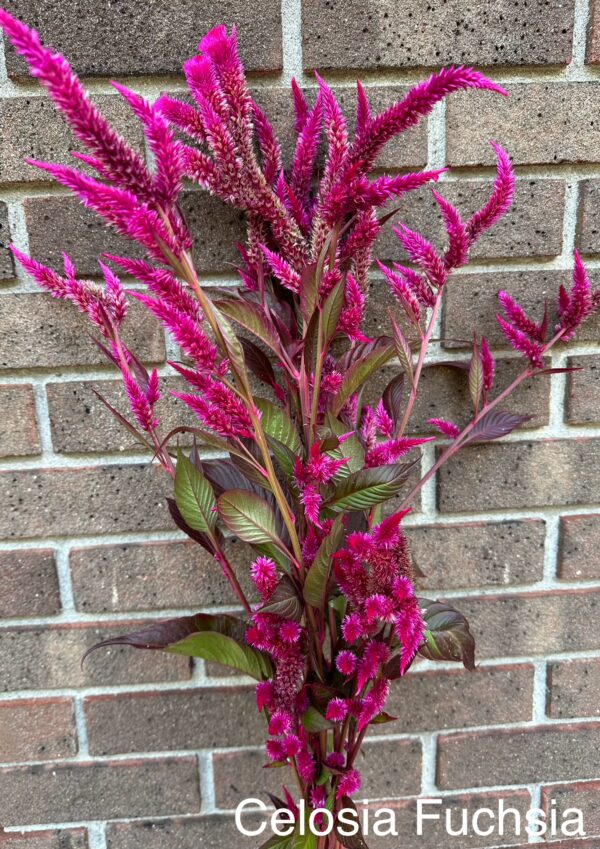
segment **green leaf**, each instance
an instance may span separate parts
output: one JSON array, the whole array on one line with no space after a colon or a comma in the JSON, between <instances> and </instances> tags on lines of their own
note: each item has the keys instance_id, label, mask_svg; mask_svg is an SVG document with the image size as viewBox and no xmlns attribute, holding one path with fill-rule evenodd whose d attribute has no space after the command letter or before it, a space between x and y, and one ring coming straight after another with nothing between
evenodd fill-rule
<instances>
[{"instance_id":1,"label":"green leaf","mask_svg":"<svg viewBox=\"0 0 600 849\"><path fill-rule=\"evenodd\" d=\"M340 388L333 398L330 407L332 413L337 416L351 395L363 386L370 376L388 361L395 354L395 346L390 342L384 341L356 360L345 373Z\"/></svg>"},{"instance_id":2,"label":"green leaf","mask_svg":"<svg viewBox=\"0 0 600 849\"><path fill-rule=\"evenodd\" d=\"M231 298L214 302L220 311L252 333L277 354L282 353L278 334L274 325L257 304L240 299Z\"/></svg>"},{"instance_id":3,"label":"green leaf","mask_svg":"<svg viewBox=\"0 0 600 849\"><path fill-rule=\"evenodd\" d=\"M323 337L326 344L333 337L337 328L344 301L344 281L340 281L332 290L324 303L322 311L322 319Z\"/></svg>"},{"instance_id":4,"label":"green leaf","mask_svg":"<svg viewBox=\"0 0 600 849\"><path fill-rule=\"evenodd\" d=\"M198 657L231 667L260 681L271 677L274 673L272 663L267 655L247 645L245 639L246 623L234 616L198 614L194 616L181 617L156 623L137 632L104 640L89 649L84 658L91 652L99 648L118 645L127 645L142 649L159 650L191 657Z\"/></svg>"},{"instance_id":5,"label":"green leaf","mask_svg":"<svg viewBox=\"0 0 600 849\"><path fill-rule=\"evenodd\" d=\"M471 672L475 667L475 642L466 619L460 612L443 602L419 599L427 628L425 632L425 641L419 649L421 655L431 660L439 660L461 662Z\"/></svg>"},{"instance_id":6,"label":"green leaf","mask_svg":"<svg viewBox=\"0 0 600 849\"><path fill-rule=\"evenodd\" d=\"M285 411L267 399L256 397L255 402L257 407L261 413L261 421L264 432L285 445L296 455L300 455L303 449L301 440L295 426Z\"/></svg>"},{"instance_id":7,"label":"green leaf","mask_svg":"<svg viewBox=\"0 0 600 849\"><path fill-rule=\"evenodd\" d=\"M301 721L304 728L311 733L318 733L322 731L328 730L334 726L332 722L328 721L315 707L309 706L308 710L302 715Z\"/></svg>"},{"instance_id":8,"label":"green leaf","mask_svg":"<svg viewBox=\"0 0 600 849\"><path fill-rule=\"evenodd\" d=\"M291 480L294 474L296 456L286 445L275 438L267 434L267 442L272 452L286 476Z\"/></svg>"},{"instance_id":9,"label":"green leaf","mask_svg":"<svg viewBox=\"0 0 600 849\"><path fill-rule=\"evenodd\" d=\"M340 548L344 535L344 529L342 517L337 517L329 535L322 542L313 563L306 576L303 593L305 601L312 606L319 609L324 605L326 600L327 586L332 566L332 555Z\"/></svg>"},{"instance_id":10,"label":"green leaf","mask_svg":"<svg viewBox=\"0 0 600 849\"><path fill-rule=\"evenodd\" d=\"M200 658L233 668L259 681L269 677L271 673L267 657L250 646L243 644L228 636L215 632L203 632L192 635L184 640L169 647L166 651L177 654Z\"/></svg>"},{"instance_id":11,"label":"green leaf","mask_svg":"<svg viewBox=\"0 0 600 849\"><path fill-rule=\"evenodd\" d=\"M327 500L324 506L334 511L365 510L396 495L400 490L418 461L400 465L396 464L364 469L352 474L339 484L333 493Z\"/></svg>"},{"instance_id":12,"label":"green leaf","mask_svg":"<svg viewBox=\"0 0 600 849\"><path fill-rule=\"evenodd\" d=\"M281 549L282 543L277 534L277 525L275 516L268 503L254 493L240 489L233 489L225 492L218 498L217 505L219 516L230 531L243 541L253 544L273 543Z\"/></svg>"},{"instance_id":13,"label":"green leaf","mask_svg":"<svg viewBox=\"0 0 600 849\"><path fill-rule=\"evenodd\" d=\"M193 529L205 533L211 534L214 530L217 518L215 508L217 503L211 485L191 461L179 452L177 462L175 481L175 498L177 506L186 523Z\"/></svg>"}]
</instances>

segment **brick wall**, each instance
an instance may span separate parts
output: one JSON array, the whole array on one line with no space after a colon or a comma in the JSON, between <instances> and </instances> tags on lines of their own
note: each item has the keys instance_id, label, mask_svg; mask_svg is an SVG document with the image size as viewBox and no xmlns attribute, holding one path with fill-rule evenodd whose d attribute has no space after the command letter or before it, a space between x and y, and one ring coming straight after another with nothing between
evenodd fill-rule
<instances>
[{"instance_id":1,"label":"brick wall","mask_svg":"<svg viewBox=\"0 0 600 849\"><path fill-rule=\"evenodd\" d=\"M243 845L227 813L244 797L278 785L279 774L262 771L262 731L248 686L211 665L124 650L97 653L81 670L80 655L95 640L145 620L229 605L228 590L201 549L188 546L173 529L163 501L169 483L154 471L94 398L92 385L119 401L120 388L85 335L75 311L40 294L9 258L8 241L48 262L68 248L83 274L96 274L96 253L117 248L119 239L21 160L25 155L64 161L72 143L69 134L8 47L0 65L0 616L0 820L9 830L0 841L16 849L183 849L204 845L230 849ZM515 367L493 323L495 291L503 287L534 303L566 278L577 245L596 279L600 273L600 0L411 0L282 0L245 1L73 0L67 7L52 0L5 0L6 6L40 28L48 41L65 51L108 113L138 145L139 133L106 82L115 75L154 98L164 89L183 90L179 66L209 25L237 21L243 53L259 98L281 126L291 111L282 89L294 74L311 85L310 69L324 70L350 107L355 76L362 75L376 104L383 105L429 69L445 63L473 63L490 71L512 94L506 103L485 94L457 95L386 153L386 168L455 165L443 189L467 211L479 203L493 174L489 137L506 145L518 169L517 201L505 221L479 243L472 263L450 287L440 328L449 338L466 338L476 322L505 357L502 381ZM600 835L600 558L600 355L599 323L588 325L568 353L554 353L551 365L580 364L586 369L526 385L514 403L536 413L528 428L492 446L467 449L425 489L419 514L409 520L411 541L428 592L459 600L477 635L480 665L474 674L422 662L395 691L390 709L400 723L377 729L370 742L364 791L370 800L393 798L406 833L402 846L445 846L444 835L415 839L412 798L421 793L474 807L501 797L518 809L557 803L584 808L589 835ZM208 281L229 281L232 236L240 227L239 217L197 192L189 192L186 209L199 235L199 261ZM168 344L155 324L134 308L129 334L145 358L164 367ZM456 400L446 388L440 396L438 373L428 377L437 405L425 397L414 426L422 432L425 417L451 412ZM440 232L427 192L416 197L406 218L435 236ZM468 356L450 342L433 353L439 358ZM231 542L243 579L249 558ZM381 256L398 256L390 237L381 242ZM433 450L425 450L424 468L433 462Z\"/></svg>"}]
</instances>

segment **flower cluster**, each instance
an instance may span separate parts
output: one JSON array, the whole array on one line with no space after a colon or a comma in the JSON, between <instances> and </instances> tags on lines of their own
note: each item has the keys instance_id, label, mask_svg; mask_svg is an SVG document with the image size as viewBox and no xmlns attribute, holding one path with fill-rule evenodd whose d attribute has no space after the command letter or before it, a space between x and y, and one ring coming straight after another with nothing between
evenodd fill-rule
<instances>
[{"instance_id":1,"label":"flower cluster","mask_svg":"<svg viewBox=\"0 0 600 849\"><path fill-rule=\"evenodd\" d=\"M85 168L33 161L145 252L144 259L106 255L99 264L101 283L79 279L68 255L60 273L13 249L22 267L48 294L74 303L97 330L96 344L121 373L129 406L127 414L106 405L175 480L170 512L179 529L213 555L244 610L245 617L201 614L170 621L102 643L166 649L223 662L257 679L257 707L268 717L268 761L291 766L306 805L335 812L362 784L356 761L370 723L393 720L384 710L393 680L402 677L419 654L431 660L455 660L473 668L474 640L464 616L446 604L420 598L402 523L417 493L455 453L471 442L501 438L528 418L500 410L503 400L526 379L549 372L544 363L555 343L569 340L600 304L577 254L571 291L561 287L557 297L555 326L547 305L537 321L506 292L500 292L498 322L507 341L525 360L522 371L498 394L495 389L496 362L487 339L474 329L470 359L451 363L465 372L472 404L462 425L437 416L429 421L443 438L422 436L411 421L437 327L444 294L454 272L468 262L471 247L510 207L516 182L508 154L494 142L498 171L488 201L468 219L436 189L432 191L446 235L443 249L397 220L398 261L386 266L375 258L377 237L392 215L386 208L417 189L439 181L445 169L387 176L374 169L385 144L426 116L445 96L467 88L506 93L478 71L458 66L441 70L377 114L359 82L353 133L332 89L317 74L312 94L292 82L295 141L289 164L268 117L249 91L234 32L218 25L201 40L198 53L183 66L191 101L164 95L153 103L118 84L114 87L141 123L152 165L109 125L63 57L42 45L38 34L2 10L0 24L65 117L85 151L73 155ZM245 214L248 235L239 248L238 284L211 295L200 281L194 262L193 239L182 212L184 178ZM142 304L167 330L177 353L161 373L185 384L172 394L194 412L199 423L161 433L159 371L149 372L122 338L127 319L127 295ZM396 305L389 315L389 334L376 335L367 327L369 286L388 284ZM251 577L258 602L248 598L224 543L228 533L252 547ZM397 371L373 405L362 401L369 380L394 360ZM439 440L437 458L420 474L422 444ZM183 432L195 439L191 452L183 453L172 443ZM203 460L205 446L227 459ZM396 498L396 511L387 516L382 505ZM288 790L283 788L288 806L300 816ZM113 268L128 278L125 288Z\"/></svg>"}]
</instances>

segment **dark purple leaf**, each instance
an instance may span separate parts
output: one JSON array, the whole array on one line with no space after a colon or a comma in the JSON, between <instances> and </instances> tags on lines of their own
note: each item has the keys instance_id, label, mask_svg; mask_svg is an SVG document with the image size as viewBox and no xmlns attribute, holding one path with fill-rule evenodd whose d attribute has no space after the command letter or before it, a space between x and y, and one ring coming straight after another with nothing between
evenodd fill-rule
<instances>
[{"instance_id":1,"label":"dark purple leaf","mask_svg":"<svg viewBox=\"0 0 600 849\"><path fill-rule=\"evenodd\" d=\"M403 412L404 402L404 389L405 375L402 371L391 380L383 391L382 398L384 408L395 424L400 420Z\"/></svg>"},{"instance_id":2,"label":"dark purple leaf","mask_svg":"<svg viewBox=\"0 0 600 849\"><path fill-rule=\"evenodd\" d=\"M280 580L278 585L268 603L264 605L260 608L260 612L277 614L284 618L293 620L298 622L302 619L303 613L303 606L294 583L287 575L283 575Z\"/></svg>"},{"instance_id":3,"label":"dark purple leaf","mask_svg":"<svg viewBox=\"0 0 600 849\"><path fill-rule=\"evenodd\" d=\"M472 429L463 445L473 442L488 441L500 438L510 433L525 422L531 420L533 417L529 415L520 415L494 409L483 416Z\"/></svg>"},{"instance_id":4,"label":"dark purple leaf","mask_svg":"<svg viewBox=\"0 0 600 849\"><path fill-rule=\"evenodd\" d=\"M466 669L471 671L475 669L475 642L467 621L463 614L444 602L432 601L428 599L420 598L419 603L423 610L423 615L426 625L425 640L419 649L419 654L431 660L436 660L462 662Z\"/></svg>"},{"instance_id":5,"label":"dark purple leaf","mask_svg":"<svg viewBox=\"0 0 600 849\"><path fill-rule=\"evenodd\" d=\"M234 668L259 680L271 677L274 671L271 661L267 655L247 645L245 637L246 625L244 621L230 615L217 615L197 614L193 616L176 618L156 623L137 632L107 639L98 643L89 649L83 657L82 663L89 654L99 648L121 645L150 650L159 650L190 657L198 657Z\"/></svg>"},{"instance_id":6,"label":"dark purple leaf","mask_svg":"<svg viewBox=\"0 0 600 849\"><path fill-rule=\"evenodd\" d=\"M341 833L338 825L337 818L334 824L334 829L337 839L345 849L370 849L364 839L360 825L360 817L355 804L350 797L344 796L341 800L341 807L354 812L356 824L358 825L358 831L356 835L351 836L347 836ZM344 826L344 831L348 831L348 826Z\"/></svg>"}]
</instances>

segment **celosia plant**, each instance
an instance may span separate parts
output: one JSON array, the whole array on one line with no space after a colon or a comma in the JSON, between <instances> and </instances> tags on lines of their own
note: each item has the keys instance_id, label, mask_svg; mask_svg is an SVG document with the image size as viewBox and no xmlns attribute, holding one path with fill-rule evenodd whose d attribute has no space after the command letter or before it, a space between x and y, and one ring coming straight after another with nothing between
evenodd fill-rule
<instances>
[{"instance_id":1,"label":"celosia plant","mask_svg":"<svg viewBox=\"0 0 600 849\"><path fill-rule=\"evenodd\" d=\"M0 23L88 152L74 154L86 169L33 161L125 236L144 247L147 260L111 255L99 264L105 285L81 280L67 254L61 273L13 250L26 272L53 296L74 302L98 330L97 345L121 372L131 414L114 412L174 480L174 499L168 502L176 526L213 555L245 612L243 616L203 614L165 622L109 642L163 650L225 663L257 679L257 702L268 723L267 759L272 765L290 766L306 811L324 807L335 815L362 786L356 759L370 725L393 720L384 710L392 681L405 675L416 656L474 664L474 642L465 618L446 604L419 598L402 522L424 483L463 446L507 435L528 417L502 411L502 402L524 379L549 373L543 358L557 342L568 340L600 302L577 255L572 287L558 292L555 320L542 304L539 319L530 318L508 293L501 291L499 324L510 345L525 357L524 369L503 392L494 393L495 361L485 337L475 333L468 379L473 408L462 424L434 418L430 423L441 433L438 460L422 478L411 452L435 437L406 436L444 294L454 270L466 265L471 247L510 208L515 180L508 155L496 143L497 174L488 202L467 220L438 191L432 190L448 235L444 252L403 224L395 227L401 263L377 264L403 315L390 314L388 335L370 338L365 329L367 294L378 234L391 215L378 211L417 188L438 180L441 171L377 176L374 165L385 144L429 114L436 103L456 90L474 88L506 93L475 69L453 67L440 71L379 114L373 114L365 89L358 83L355 133L351 134L332 89L319 77L313 104L293 82L296 141L291 163L286 168L272 124L248 91L234 32L215 27L184 67L192 100L183 102L164 95L154 104L120 85L114 86L140 120L152 158L151 168L104 119L63 57L42 46L37 34L3 11ZM240 251L240 286L213 297L202 286L191 255L194 241L179 205L185 177L247 215L247 238ZM158 371L149 372L121 338L128 301L115 268L147 288L126 293L142 303L167 328L183 357L170 365L188 388L173 394L196 414L199 424L163 434L155 408L160 397ZM251 605L225 552L224 539L229 533L250 545L255 556L250 573L261 602ZM365 382L396 356L399 371L373 407L360 401ZM355 846L336 828L319 846ZM189 457L177 448L178 435L188 432L196 441ZM228 459L203 461L198 447L217 449ZM298 820L295 847L316 845L312 836L301 839ZM300 819L296 802L284 787L285 802ZM395 496L394 513L382 506ZM292 845L276 838L268 846Z\"/></svg>"}]
</instances>

